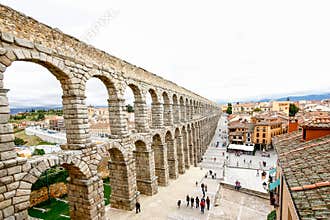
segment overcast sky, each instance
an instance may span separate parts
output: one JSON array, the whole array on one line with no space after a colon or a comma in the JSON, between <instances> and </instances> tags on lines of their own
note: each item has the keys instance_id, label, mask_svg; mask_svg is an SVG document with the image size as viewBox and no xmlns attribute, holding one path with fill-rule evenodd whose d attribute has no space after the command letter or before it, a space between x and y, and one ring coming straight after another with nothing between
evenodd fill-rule
<instances>
[{"instance_id":1,"label":"overcast sky","mask_svg":"<svg viewBox=\"0 0 330 220\"><path fill-rule=\"evenodd\" d=\"M330 31L329 27L330 15L330 1L245 1L191 1L175 0L159 1L127 1L123 0L113 1L96 1L42 0L20 1L1 0L1 3L9 6L53 27L57 27L64 32L83 40L111 54L157 74L212 100L247 100L255 98L284 96L326 92L330 91ZM61 90L60 85L53 76L39 66L22 63L14 63L5 74L5 86L10 89L9 97L12 105L41 104L61 104ZM102 84L95 80L88 83L87 104L105 104L106 92Z\"/></svg>"}]
</instances>

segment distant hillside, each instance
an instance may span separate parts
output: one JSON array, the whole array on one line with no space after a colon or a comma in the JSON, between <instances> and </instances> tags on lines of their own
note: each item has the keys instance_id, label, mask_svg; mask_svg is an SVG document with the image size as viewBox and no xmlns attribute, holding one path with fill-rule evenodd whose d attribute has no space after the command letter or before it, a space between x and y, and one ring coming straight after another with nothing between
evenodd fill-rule
<instances>
[{"instance_id":1,"label":"distant hillside","mask_svg":"<svg viewBox=\"0 0 330 220\"><path fill-rule=\"evenodd\" d=\"M237 101L241 103L248 102L267 102L272 100L281 101L286 101L288 97L290 101L310 100L317 100L330 99L330 93L324 93L322 94L316 94L297 96L288 96L277 98L266 98L258 100L252 100L246 101L248 100L241 101ZM219 104L226 104L231 101L219 100L216 102ZM232 101L231 103L236 103L236 101Z\"/></svg>"},{"instance_id":2,"label":"distant hillside","mask_svg":"<svg viewBox=\"0 0 330 220\"><path fill-rule=\"evenodd\" d=\"M326 93L324 94L316 94L300 96L290 96L284 97L273 99L268 98L257 101L260 102L266 102L271 100L282 101L286 101L288 97L290 101L310 100L317 100L330 99L330 93Z\"/></svg>"}]
</instances>

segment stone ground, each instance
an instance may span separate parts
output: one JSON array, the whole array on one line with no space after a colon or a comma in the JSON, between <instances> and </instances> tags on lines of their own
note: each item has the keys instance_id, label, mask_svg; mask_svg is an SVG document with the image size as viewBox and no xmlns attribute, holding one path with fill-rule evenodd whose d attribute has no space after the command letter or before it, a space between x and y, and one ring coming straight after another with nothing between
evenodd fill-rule
<instances>
[{"instance_id":1,"label":"stone ground","mask_svg":"<svg viewBox=\"0 0 330 220\"><path fill-rule=\"evenodd\" d=\"M153 196L141 196L140 200L142 212L138 214L133 211L126 211L113 209L108 206L106 207L107 219L125 220L128 219L158 220L162 219L173 220L187 220L230 219L241 220L249 219L253 220L266 219L267 214L272 210L269 201L232 190L220 188L220 205L213 208L214 198L218 190L219 184L223 177L223 163L225 158L222 154L226 149L222 147L214 147L215 141L224 141L217 132L209 148L204 156L203 162L197 167L192 167L188 170L176 180L171 180L169 186L165 187L159 187L159 193ZM205 195L210 197L211 201L211 209L202 214L199 209L188 207L186 205L185 198L187 194L201 198L202 194L200 186L202 182L207 185L208 191ZM242 169L234 168L234 171L226 171L225 176L227 175L235 179L236 175L243 176L250 172L254 172L246 176L250 179L256 179L256 170ZM205 175L210 169L217 173L217 179L205 178ZM182 200L181 209L176 206L178 198ZM223 117L219 122L219 127L224 128ZM256 182L250 181L252 185L255 184L260 185ZM195 181L198 181L198 186L196 187ZM214 157L216 157L216 161L214 163ZM243 172L237 171L242 170Z\"/></svg>"}]
</instances>

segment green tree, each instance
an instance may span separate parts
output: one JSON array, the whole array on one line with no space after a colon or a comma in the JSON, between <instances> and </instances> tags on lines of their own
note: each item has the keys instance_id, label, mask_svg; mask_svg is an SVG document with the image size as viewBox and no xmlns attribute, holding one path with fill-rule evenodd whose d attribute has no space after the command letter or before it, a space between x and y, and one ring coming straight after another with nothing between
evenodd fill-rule
<instances>
[{"instance_id":1,"label":"green tree","mask_svg":"<svg viewBox=\"0 0 330 220\"><path fill-rule=\"evenodd\" d=\"M45 153L44 149L35 149L33 153L33 155L44 155Z\"/></svg>"},{"instance_id":2,"label":"green tree","mask_svg":"<svg viewBox=\"0 0 330 220\"><path fill-rule=\"evenodd\" d=\"M45 118L45 117L44 113L40 112L39 114L38 112L37 119L38 121L46 119Z\"/></svg>"},{"instance_id":3,"label":"green tree","mask_svg":"<svg viewBox=\"0 0 330 220\"><path fill-rule=\"evenodd\" d=\"M25 144L25 141L23 139L16 137L15 136L14 143L16 146L20 146Z\"/></svg>"},{"instance_id":4,"label":"green tree","mask_svg":"<svg viewBox=\"0 0 330 220\"><path fill-rule=\"evenodd\" d=\"M258 108L256 108L252 111L257 112L263 111L261 109L257 107Z\"/></svg>"},{"instance_id":5,"label":"green tree","mask_svg":"<svg viewBox=\"0 0 330 220\"><path fill-rule=\"evenodd\" d=\"M295 116L295 115L299 110L299 108L294 104L290 103L289 110L289 116Z\"/></svg>"},{"instance_id":6,"label":"green tree","mask_svg":"<svg viewBox=\"0 0 330 220\"><path fill-rule=\"evenodd\" d=\"M228 102L227 107L226 113L228 114L232 114L232 105L233 104L229 103Z\"/></svg>"},{"instance_id":7,"label":"green tree","mask_svg":"<svg viewBox=\"0 0 330 220\"><path fill-rule=\"evenodd\" d=\"M134 110L133 105L132 107L129 103L127 106L126 104L127 112L131 113L129 112L134 112Z\"/></svg>"}]
</instances>

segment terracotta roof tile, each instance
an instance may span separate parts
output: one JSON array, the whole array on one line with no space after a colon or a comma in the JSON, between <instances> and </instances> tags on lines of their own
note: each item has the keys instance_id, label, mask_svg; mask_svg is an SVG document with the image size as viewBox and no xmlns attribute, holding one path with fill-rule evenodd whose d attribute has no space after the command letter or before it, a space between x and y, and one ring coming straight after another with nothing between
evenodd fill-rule
<instances>
[{"instance_id":1,"label":"terracotta roof tile","mask_svg":"<svg viewBox=\"0 0 330 220\"><path fill-rule=\"evenodd\" d=\"M308 141L302 141L302 131L297 131L274 138L274 142L275 148L278 154L278 159L290 191L298 213L301 219L330 219L330 155L330 135Z\"/></svg>"}]
</instances>

